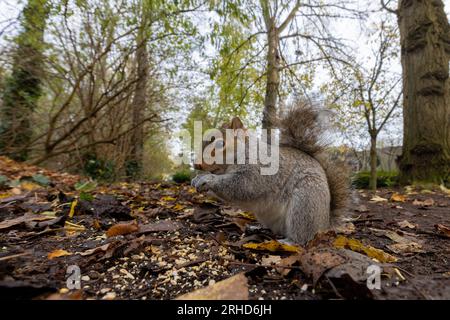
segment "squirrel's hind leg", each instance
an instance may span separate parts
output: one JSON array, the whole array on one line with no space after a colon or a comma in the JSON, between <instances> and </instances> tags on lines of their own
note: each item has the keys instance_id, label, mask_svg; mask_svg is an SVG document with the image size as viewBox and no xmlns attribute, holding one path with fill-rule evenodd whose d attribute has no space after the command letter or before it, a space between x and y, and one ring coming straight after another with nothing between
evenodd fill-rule
<instances>
[{"instance_id":1,"label":"squirrel's hind leg","mask_svg":"<svg viewBox=\"0 0 450 320\"><path fill-rule=\"evenodd\" d=\"M330 196L327 185L323 186L320 184L312 183L309 185L302 184L293 194L293 198L291 204L287 209L286 220L286 236L298 243L303 245L314 237L319 232L328 229L330 225Z\"/></svg>"}]
</instances>

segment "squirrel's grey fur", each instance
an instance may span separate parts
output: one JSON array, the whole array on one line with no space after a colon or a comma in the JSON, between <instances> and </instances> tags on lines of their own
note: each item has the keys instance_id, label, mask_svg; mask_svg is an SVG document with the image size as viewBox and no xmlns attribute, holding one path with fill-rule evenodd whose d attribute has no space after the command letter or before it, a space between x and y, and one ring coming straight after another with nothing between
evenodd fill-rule
<instances>
[{"instance_id":1,"label":"squirrel's grey fur","mask_svg":"<svg viewBox=\"0 0 450 320\"><path fill-rule=\"evenodd\" d=\"M222 199L254 213L259 221L274 232L283 235L300 244L304 244L313 238L316 233L328 229L337 211L344 206L347 196L347 179L341 164L338 168L331 165L328 159L324 154L324 144L321 139L323 133L318 120L318 111L309 104L302 103L297 105L279 122L280 130L280 148L279 171L274 175L260 175L260 164L221 165L225 167L221 174L212 174L200 175L193 179L192 184L200 191L208 191Z\"/></svg>"}]
</instances>

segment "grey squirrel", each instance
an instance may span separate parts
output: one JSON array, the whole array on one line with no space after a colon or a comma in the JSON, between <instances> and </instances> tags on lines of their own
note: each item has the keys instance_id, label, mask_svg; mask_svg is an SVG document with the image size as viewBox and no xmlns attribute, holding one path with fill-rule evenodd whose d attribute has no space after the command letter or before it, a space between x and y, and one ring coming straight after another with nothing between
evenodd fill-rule
<instances>
[{"instance_id":1,"label":"grey squirrel","mask_svg":"<svg viewBox=\"0 0 450 320\"><path fill-rule=\"evenodd\" d=\"M278 173L272 175L260 175L260 164L210 164L202 163L195 168L212 173L196 176L191 183L197 190L213 193L217 197L237 206L254 213L259 222L276 233L284 236L300 244L304 244L314 237L316 233L326 230L335 222L339 212L345 207L349 189L348 176L344 165L333 163L326 155L323 139L323 129L319 121L319 111L308 103L298 103L281 119L277 121L280 132L279 163ZM239 118L234 118L230 124L223 125L221 129L245 129ZM221 142L225 154L228 148L225 142Z\"/></svg>"}]
</instances>

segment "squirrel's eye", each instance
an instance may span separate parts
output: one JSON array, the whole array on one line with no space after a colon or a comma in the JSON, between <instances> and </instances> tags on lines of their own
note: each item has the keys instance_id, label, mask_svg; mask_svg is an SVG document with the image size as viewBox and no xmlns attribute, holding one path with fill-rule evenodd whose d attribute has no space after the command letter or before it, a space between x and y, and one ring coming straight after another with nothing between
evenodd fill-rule
<instances>
[{"instance_id":1,"label":"squirrel's eye","mask_svg":"<svg viewBox=\"0 0 450 320\"><path fill-rule=\"evenodd\" d=\"M215 148L218 149L222 149L225 145L225 144L224 140L217 140L215 143Z\"/></svg>"}]
</instances>

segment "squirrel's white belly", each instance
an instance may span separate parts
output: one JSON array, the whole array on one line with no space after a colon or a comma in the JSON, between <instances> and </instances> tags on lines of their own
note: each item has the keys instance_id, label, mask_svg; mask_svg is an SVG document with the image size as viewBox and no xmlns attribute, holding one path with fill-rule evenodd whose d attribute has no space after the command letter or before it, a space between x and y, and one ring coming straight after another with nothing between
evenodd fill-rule
<instances>
[{"instance_id":1,"label":"squirrel's white belly","mask_svg":"<svg viewBox=\"0 0 450 320\"><path fill-rule=\"evenodd\" d=\"M253 202L242 203L238 204L245 209L250 211L254 213L259 222L274 232L278 234L285 234L286 209L286 205L276 202L270 203L263 201L255 201Z\"/></svg>"}]
</instances>

